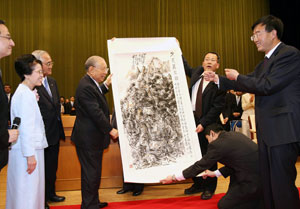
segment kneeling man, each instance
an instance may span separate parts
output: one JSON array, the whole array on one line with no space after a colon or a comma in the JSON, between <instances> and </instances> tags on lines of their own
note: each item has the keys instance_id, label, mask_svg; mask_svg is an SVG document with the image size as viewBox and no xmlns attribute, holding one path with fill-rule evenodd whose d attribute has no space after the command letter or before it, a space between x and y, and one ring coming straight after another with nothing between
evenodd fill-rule
<instances>
[{"instance_id":1,"label":"kneeling man","mask_svg":"<svg viewBox=\"0 0 300 209\"><path fill-rule=\"evenodd\" d=\"M217 177L222 176L226 177L230 176L230 184L227 192L221 199L218 204L218 209L249 209L258 208L261 204L262 191L258 170L258 146L243 134L236 132L225 132L220 124L213 124L206 127L205 131L205 135L209 143L207 154L203 156L203 158L191 166L181 172L169 176L160 182L164 184L179 181L194 177L201 173L202 178L211 177ZM219 162L225 165L225 166L215 171L206 170L212 167L216 162Z\"/></svg>"}]
</instances>

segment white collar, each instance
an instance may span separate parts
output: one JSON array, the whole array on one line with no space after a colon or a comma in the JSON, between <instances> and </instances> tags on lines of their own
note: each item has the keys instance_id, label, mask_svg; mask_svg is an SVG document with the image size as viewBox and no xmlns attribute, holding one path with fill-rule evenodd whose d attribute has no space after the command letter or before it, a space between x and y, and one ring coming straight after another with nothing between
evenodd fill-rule
<instances>
[{"instance_id":1,"label":"white collar","mask_svg":"<svg viewBox=\"0 0 300 209\"><path fill-rule=\"evenodd\" d=\"M278 46L282 43L280 41L276 46L271 49L265 56L266 57L269 59Z\"/></svg>"},{"instance_id":2,"label":"white collar","mask_svg":"<svg viewBox=\"0 0 300 209\"><path fill-rule=\"evenodd\" d=\"M91 76L87 74L94 82L102 94L102 91L98 82L91 77Z\"/></svg>"}]
</instances>

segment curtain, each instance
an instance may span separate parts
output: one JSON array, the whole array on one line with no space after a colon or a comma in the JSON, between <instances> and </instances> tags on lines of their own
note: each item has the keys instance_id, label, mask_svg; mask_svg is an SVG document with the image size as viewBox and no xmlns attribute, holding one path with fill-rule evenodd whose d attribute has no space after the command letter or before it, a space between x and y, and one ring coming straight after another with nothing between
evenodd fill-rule
<instances>
[{"instance_id":1,"label":"curtain","mask_svg":"<svg viewBox=\"0 0 300 209\"><path fill-rule=\"evenodd\" d=\"M240 73L245 74L252 71L257 63L262 59L263 54L258 52L255 46L250 40L252 24L259 18L269 13L269 0L263 0L38 0L0 0L0 19L5 20L16 45L11 56L1 59L0 64L3 74L3 81L11 84L14 90L20 81L14 70L14 60L19 56L40 49L48 51L55 63L52 76L57 80L60 94L66 97L74 96L80 78L85 74L84 63L89 56L96 55L103 56L107 60L108 66L107 40L116 37L122 38L129 37L176 37L179 41L183 54L191 66L201 65L205 53L211 51L219 53L221 60L218 74L224 74L224 68L236 68ZM110 107L113 108L112 93L110 92L107 96Z\"/></svg>"}]
</instances>

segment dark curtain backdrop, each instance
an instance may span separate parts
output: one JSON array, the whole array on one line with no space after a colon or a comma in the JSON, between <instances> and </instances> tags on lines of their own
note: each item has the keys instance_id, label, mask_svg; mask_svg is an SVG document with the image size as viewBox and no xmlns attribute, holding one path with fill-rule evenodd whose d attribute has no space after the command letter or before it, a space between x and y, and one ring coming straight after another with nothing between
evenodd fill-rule
<instances>
[{"instance_id":1,"label":"dark curtain backdrop","mask_svg":"<svg viewBox=\"0 0 300 209\"><path fill-rule=\"evenodd\" d=\"M299 27L300 11L299 13L300 7L300 1L288 0L274 0L270 1L270 13L278 17L283 21L284 25L284 31L282 39L283 42L289 45L291 45L299 49L300 51L300 32Z\"/></svg>"},{"instance_id":2,"label":"dark curtain backdrop","mask_svg":"<svg viewBox=\"0 0 300 209\"><path fill-rule=\"evenodd\" d=\"M204 53L211 51L217 51L221 57L221 65L218 73L222 74L225 67L235 68L244 74L252 71L256 64L262 59L263 55L257 51L255 46L250 40L251 32L251 26L255 20L269 13L269 0L264 0L0 0L0 19L5 20L14 40L16 45L11 56L2 59L0 63L3 73L3 80L11 84L14 90L20 81L14 70L14 61L16 57L26 53L30 53L34 50L41 49L48 51L55 62L52 75L57 81L61 95L68 97L74 95L78 82L85 72L84 63L90 55L102 55L108 62L107 54L107 40L113 37L175 37L179 40L182 51L191 66L201 65ZM112 93L107 96L111 108L113 106Z\"/></svg>"}]
</instances>

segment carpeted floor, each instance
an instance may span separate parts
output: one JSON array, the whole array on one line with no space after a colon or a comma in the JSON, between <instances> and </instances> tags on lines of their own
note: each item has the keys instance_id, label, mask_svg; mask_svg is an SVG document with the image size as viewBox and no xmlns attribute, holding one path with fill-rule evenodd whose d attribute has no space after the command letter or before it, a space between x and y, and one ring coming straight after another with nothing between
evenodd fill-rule
<instances>
[{"instance_id":1,"label":"carpeted floor","mask_svg":"<svg viewBox=\"0 0 300 209\"><path fill-rule=\"evenodd\" d=\"M108 207L105 208L110 209L190 209L194 208L209 209L217 209L217 203L224 194L216 194L218 195L214 195L212 199L208 200L201 200L198 196L194 196L175 198L162 199L146 200L133 201L121 202L113 202L109 203ZM70 206L52 206L49 208L54 209L80 209L80 205L74 205Z\"/></svg>"}]
</instances>

